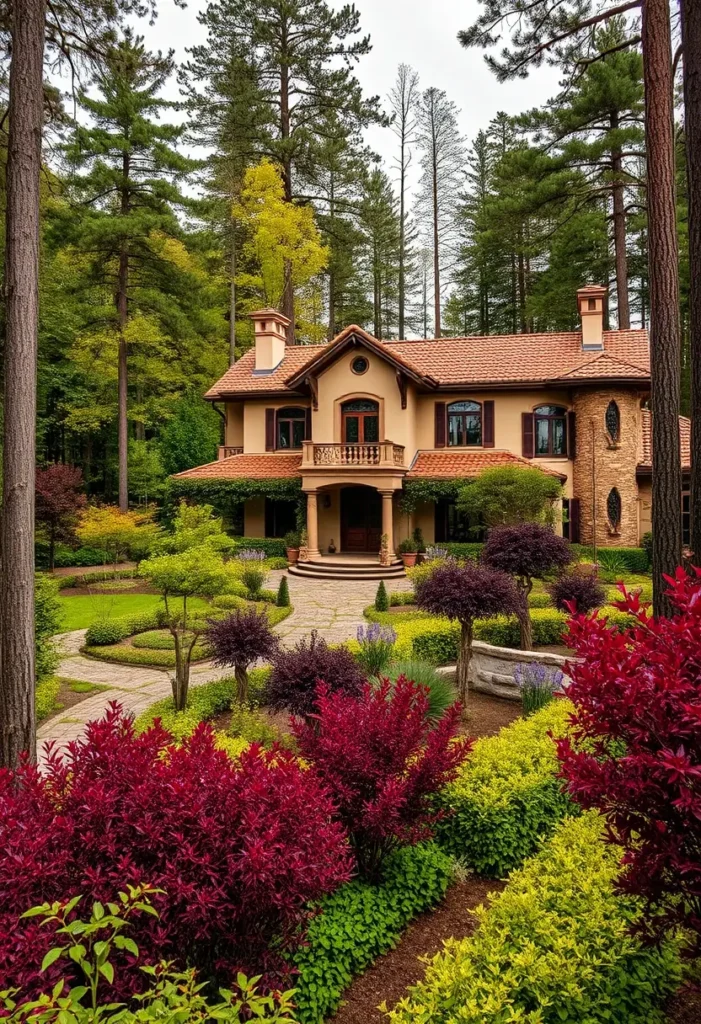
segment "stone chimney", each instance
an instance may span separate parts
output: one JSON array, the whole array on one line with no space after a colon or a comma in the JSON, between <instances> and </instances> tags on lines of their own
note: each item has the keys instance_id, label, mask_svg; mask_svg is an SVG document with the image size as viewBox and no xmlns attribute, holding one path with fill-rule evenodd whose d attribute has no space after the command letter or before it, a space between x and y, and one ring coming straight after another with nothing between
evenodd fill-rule
<instances>
[{"instance_id":1,"label":"stone chimney","mask_svg":"<svg viewBox=\"0 0 701 1024\"><path fill-rule=\"evenodd\" d=\"M286 332L290 322L288 318L275 309L267 308L250 313L254 323L255 345L255 373L270 373L281 363L285 356Z\"/></svg>"},{"instance_id":2,"label":"stone chimney","mask_svg":"<svg viewBox=\"0 0 701 1024\"><path fill-rule=\"evenodd\" d=\"M587 351L604 351L603 334L604 305L607 295L607 288L597 285L589 285L577 290L578 309L581 317L582 333L582 350Z\"/></svg>"}]
</instances>

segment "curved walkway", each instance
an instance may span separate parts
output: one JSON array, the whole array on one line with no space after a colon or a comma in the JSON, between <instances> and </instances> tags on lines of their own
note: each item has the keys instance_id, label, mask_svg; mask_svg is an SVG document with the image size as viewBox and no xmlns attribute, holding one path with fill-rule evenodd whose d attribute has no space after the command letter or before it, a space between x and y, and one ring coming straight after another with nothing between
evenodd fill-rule
<instances>
[{"instance_id":1,"label":"curved walkway","mask_svg":"<svg viewBox=\"0 0 701 1024\"><path fill-rule=\"evenodd\" d=\"M88 658L79 653L84 643L85 629L57 636L62 656L58 670L60 676L89 682L108 687L43 723L37 732L40 754L47 740L62 746L81 735L87 722L100 717L111 701L119 701L123 707L137 715L155 702L171 694L170 675L166 669L111 664ZM363 622L362 609L374 600L378 583L374 581L319 581L287 576L293 613L276 627L284 645L292 646L314 629L330 643L338 643L355 637L357 628ZM192 667L190 685L195 686L232 674L230 669L219 669L206 662ZM391 589L409 589L409 581L404 578L391 581ZM276 589L282 572L269 574L267 585Z\"/></svg>"}]
</instances>

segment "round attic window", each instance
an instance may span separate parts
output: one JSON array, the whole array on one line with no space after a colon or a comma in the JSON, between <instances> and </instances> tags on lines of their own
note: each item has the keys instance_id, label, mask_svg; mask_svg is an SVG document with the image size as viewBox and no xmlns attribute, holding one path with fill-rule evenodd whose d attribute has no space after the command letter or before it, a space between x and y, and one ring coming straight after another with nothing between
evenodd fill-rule
<instances>
[{"instance_id":1,"label":"round attic window","mask_svg":"<svg viewBox=\"0 0 701 1024\"><path fill-rule=\"evenodd\" d=\"M367 371L369 364L367 359L363 356L359 356L354 358L351 364L352 371L357 374L362 374Z\"/></svg>"}]
</instances>

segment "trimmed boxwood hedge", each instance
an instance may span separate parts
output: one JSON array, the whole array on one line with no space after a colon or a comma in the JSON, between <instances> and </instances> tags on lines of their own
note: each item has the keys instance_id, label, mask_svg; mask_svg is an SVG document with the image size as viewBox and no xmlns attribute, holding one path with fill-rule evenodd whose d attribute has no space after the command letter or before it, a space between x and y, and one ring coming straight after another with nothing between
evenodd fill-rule
<instances>
[{"instance_id":1,"label":"trimmed boxwood hedge","mask_svg":"<svg viewBox=\"0 0 701 1024\"><path fill-rule=\"evenodd\" d=\"M85 641L87 647L102 646L118 643L129 636L158 628L165 622L165 609L154 612L146 613L136 616L122 616L109 619L97 620L87 628Z\"/></svg>"},{"instance_id":2,"label":"trimmed boxwood hedge","mask_svg":"<svg viewBox=\"0 0 701 1024\"><path fill-rule=\"evenodd\" d=\"M549 834L573 806L564 794L556 775L558 764L555 745L549 734L564 736L573 707L568 700L558 698L527 719L520 719L500 731L498 735L478 740L460 770L457 779L439 792L437 800L447 816L438 824L437 840L445 850L483 875L494 878L503 877L532 854L542 836Z\"/></svg>"},{"instance_id":3,"label":"trimmed boxwood hedge","mask_svg":"<svg viewBox=\"0 0 701 1024\"><path fill-rule=\"evenodd\" d=\"M451 881L453 871L451 859L434 844L429 842L412 847L401 848L388 859L382 884L374 885L357 880L342 886L322 902L319 915L312 920L307 933L307 944L295 954L294 963L299 972L295 985L296 1016L302 1024L320 1024L339 1006L344 988L379 956L394 947L406 925L419 914L429 909L442 899Z\"/></svg>"},{"instance_id":4,"label":"trimmed boxwood hedge","mask_svg":"<svg viewBox=\"0 0 701 1024\"><path fill-rule=\"evenodd\" d=\"M633 927L641 918L641 905L634 898L617 894L616 881L620 871L620 848L601 842L604 822L592 811L579 818L566 819L543 849L511 877L504 891L476 912L478 927L470 938L447 940L443 951L431 960L424 979L389 1013L390 1024L502 1024L507 1021L531 1021L546 1024L658 1024L665 1020L661 1005L680 983L682 974L680 937L672 936L659 947L644 944L633 933Z\"/></svg>"},{"instance_id":5,"label":"trimmed boxwood hedge","mask_svg":"<svg viewBox=\"0 0 701 1024\"><path fill-rule=\"evenodd\" d=\"M106 646L84 647L83 653L98 660L123 664L150 667L171 668L175 667L175 651L140 648L120 644ZM192 662L203 660L209 657L210 653L207 647L197 643L192 652Z\"/></svg>"},{"instance_id":6,"label":"trimmed boxwood hedge","mask_svg":"<svg viewBox=\"0 0 701 1024\"><path fill-rule=\"evenodd\" d=\"M598 547L597 552L609 552L617 558L625 566L627 571L634 574L647 574L650 570L650 562L647 551L642 547ZM588 561L594 561L594 549L590 546L573 544L572 549L578 559Z\"/></svg>"}]
</instances>

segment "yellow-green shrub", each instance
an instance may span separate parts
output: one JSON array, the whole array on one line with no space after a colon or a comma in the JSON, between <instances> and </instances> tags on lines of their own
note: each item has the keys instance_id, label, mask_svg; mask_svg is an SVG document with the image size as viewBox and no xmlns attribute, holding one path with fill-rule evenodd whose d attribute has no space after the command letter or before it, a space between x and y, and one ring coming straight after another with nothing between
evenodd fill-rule
<instances>
[{"instance_id":1,"label":"yellow-green shrub","mask_svg":"<svg viewBox=\"0 0 701 1024\"><path fill-rule=\"evenodd\" d=\"M432 960L424 978L390 1014L391 1024L505 1024L510 1021L532 1024L654 1024L665 1019L659 1005L677 986L681 977L680 941L673 937L659 948L644 945L631 935L631 926L640 918L640 905L632 898L615 893L621 850L601 842L602 820L593 812L579 818L566 820L548 844L511 877L508 885L489 907L477 909L478 929L470 938L445 942L445 949Z\"/></svg>"},{"instance_id":2,"label":"yellow-green shrub","mask_svg":"<svg viewBox=\"0 0 701 1024\"><path fill-rule=\"evenodd\" d=\"M573 709L569 701L558 698L527 719L520 719L500 731L498 735L478 740L460 770L457 779L439 793L438 801L446 811L446 817L439 823L437 839L448 852L464 861L481 874L493 877L502 877L519 865L533 852L542 836L549 833L572 807L556 777L557 761L555 744L548 734L563 736Z\"/></svg>"}]
</instances>

